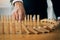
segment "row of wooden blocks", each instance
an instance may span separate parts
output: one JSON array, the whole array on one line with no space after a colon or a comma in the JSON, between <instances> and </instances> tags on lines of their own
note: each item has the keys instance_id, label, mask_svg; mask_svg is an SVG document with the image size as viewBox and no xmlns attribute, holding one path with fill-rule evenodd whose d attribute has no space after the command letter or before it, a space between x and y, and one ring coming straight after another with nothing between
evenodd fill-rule
<instances>
[{"instance_id":1,"label":"row of wooden blocks","mask_svg":"<svg viewBox=\"0 0 60 40\"><path fill-rule=\"evenodd\" d=\"M14 19L14 17L13 16L0 16L0 34L22 34L22 33L27 33L27 34L30 34L30 33L35 33L35 34L38 34L38 33L46 33L47 32L47 33L50 32L50 31L54 26L53 24L52 27L49 27L47 26L48 24L44 22L43 22L43 20L42 21L40 20L39 15L36 16L35 14L33 18L32 15L27 15L27 16L26 15L23 21L20 21L19 20L18 21ZM36 18L36 17L38 17ZM50 24L51 25L51 24ZM50 29L51 28L51 29Z\"/></svg>"}]
</instances>

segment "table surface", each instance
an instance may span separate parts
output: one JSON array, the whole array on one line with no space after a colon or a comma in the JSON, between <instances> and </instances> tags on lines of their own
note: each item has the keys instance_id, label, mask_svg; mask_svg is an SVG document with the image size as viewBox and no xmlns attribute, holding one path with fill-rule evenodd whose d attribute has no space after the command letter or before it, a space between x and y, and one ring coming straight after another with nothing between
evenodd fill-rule
<instances>
[{"instance_id":1,"label":"table surface","mask_svg":"<svg viewBox=\"0 0 60 40\"><path fill-rule=\"evenodd\" d=\"M56 28L53 32L42 34L0 34L0 40L60 40L60 27Z\"/></svg>"}]
</instances>

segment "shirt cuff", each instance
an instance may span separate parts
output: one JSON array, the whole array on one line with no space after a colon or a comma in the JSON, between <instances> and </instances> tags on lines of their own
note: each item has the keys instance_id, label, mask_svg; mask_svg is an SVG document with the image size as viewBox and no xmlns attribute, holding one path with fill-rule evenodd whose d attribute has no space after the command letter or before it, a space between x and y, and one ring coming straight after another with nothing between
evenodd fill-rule
<instances>
[{"instance_id":1,"label":"shirt cuff","mask_svg":"<svg viewBox=\"0 0 60 40\"><path fill-rule=\"evenodd\" d=\"M11 3L13 4L18 1L22 2L23 4L23 1L21 0L15 0Z\"/></svg>"}]
</instances>

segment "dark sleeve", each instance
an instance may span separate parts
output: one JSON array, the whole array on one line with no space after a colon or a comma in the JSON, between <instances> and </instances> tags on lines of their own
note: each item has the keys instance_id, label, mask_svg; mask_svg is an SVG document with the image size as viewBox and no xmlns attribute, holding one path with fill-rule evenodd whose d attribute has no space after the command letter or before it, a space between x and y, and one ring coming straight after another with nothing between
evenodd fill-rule
<instances>
[{"instance_id":1,"label":"dark sleeve","mask_svg":"<svg viewBox=\"0 0 60 40\"><path fill-rule=\"evenodd\" d=\"M11 4L13 0L10 0Z\"/></svg>"}]
</instances>

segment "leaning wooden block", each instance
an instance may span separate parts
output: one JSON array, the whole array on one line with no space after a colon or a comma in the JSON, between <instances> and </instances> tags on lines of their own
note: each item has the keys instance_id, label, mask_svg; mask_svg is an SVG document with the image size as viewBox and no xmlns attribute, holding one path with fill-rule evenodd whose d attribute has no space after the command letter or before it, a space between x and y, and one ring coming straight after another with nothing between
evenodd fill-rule
<instances>
[{"instance_id":1,"label":"leaning wooden block","mask_svg":"<svg viewBox=\"0 0 60 40\"><path fill-rule=\"evenodd\" d=\"M27 27L23 22L22 20L22 28L28 33L26 34L30 34L30 32L27 28Z\"/></svg>"}]
</instances>

